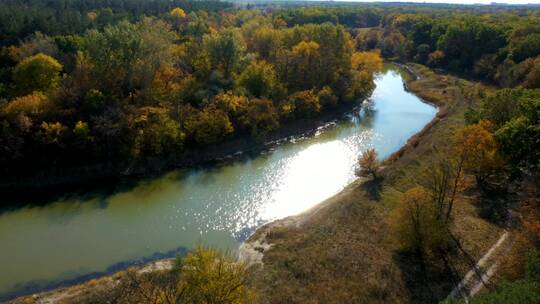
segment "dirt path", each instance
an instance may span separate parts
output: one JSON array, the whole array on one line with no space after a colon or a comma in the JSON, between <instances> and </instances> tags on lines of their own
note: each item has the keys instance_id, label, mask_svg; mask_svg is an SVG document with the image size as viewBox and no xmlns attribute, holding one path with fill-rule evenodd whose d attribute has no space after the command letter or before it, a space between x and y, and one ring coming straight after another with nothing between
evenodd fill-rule
<instances>
[{"instance_id":1,"label":"dirt path","mask_svg":"<svg viewBox=\"0 0 540 304\"><path fill-rule=\"evenodd\" d=\"M510 239L510 233L506 230L498 240L464 277L461 281L452 291L449 295L447 299L458 298L463 298L467 304L469 303L469 299L479 292L486 285L496 272L499 266L500 260L498 257L502 254L506 253L511 247L512 243Z\"/></svg>"}]
</instances>

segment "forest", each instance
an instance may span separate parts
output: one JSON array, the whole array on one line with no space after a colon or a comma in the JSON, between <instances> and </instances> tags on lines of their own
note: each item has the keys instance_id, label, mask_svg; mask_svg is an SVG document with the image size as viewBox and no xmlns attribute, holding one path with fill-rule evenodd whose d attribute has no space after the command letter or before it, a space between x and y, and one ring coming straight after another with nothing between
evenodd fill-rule
<instances>
[{"instance_id":1,"label":"forest","mask_svg":"<svg viewBox=\"0 0 540 304\"><path fill-rule=\"evenodd\" d=\"M91 7L80 7L88 1L72 2L61 14L42 15L57 8L29 10L21 9L21 4L3 2L1 11L9 15L0 18L3 39L1 77L1 144L0 161L5 174L23 174L51 166L72 167L102 162L136 163L152 157L180 155L182 150L215 144L235 136L251 137L257 140L290 121L315 117L342 104L351 104L366 97L373 89L373 74L383 63L378 53L356 50L354 37L343 25L327 23L289 26L284 19L256 11L220 11L210 2L193 2L201 8L179 2L167 6L157 1L151 9L140 8L134 3L115 2L111 7L103 8L99 2ZM41 30L30 33L24 29L29 26ZM156 16L142 15L147 13L156 11ZM213 10L203 10L207 6Z\"/></svg>"},{"instance_id":2,"label":"forest","mask_svg":"<svg viewBox=\"0 0 540 304\"><path fill-rule=\"evenodd\" d=\"M256 140L294 120L313 118L341 104L351 104L366 97L373 88L373 74L381 65L381 57L389 60L418 62L432 67L469 75L505 87L538 88L540 79L540 25L536 11L507 11L495 14L470 11L453 12L445 9L308 7L271 10L244 10L233 8L230 3L207 1L54 1L50 2L11 0L0 3L0 37L2 42L0 76L1 162L4 174L24 176L49 167L76 167L91 164L122 162L126 167L153 158L182 157L182 150L203 148L233 137L250 137Z\"/></svg>"},{"instance_id":3,"label":"forest","mask_svg":"<svg viewBox=\"0 0 540 304\"><path fill-rule=\"evenodd\" d=\"M220 146L237 139L246 139L253 146L271 135L335 112L345 112L368 98L375 88L375 76L390 61L410 68L419 78L407 89L440 107L434 123L410 139L403 149L382 161L373 148L360 155L357 173L366 183L348 192L344 204L348 209L332 212L328 219L364 212L343 230L345 240L333 247L325 243L338 238L340 221L336 220L328 230L281 227L267 234L271 241L281 241L265 267L275 268L250 282L252 272L228 257L201 247L178 261L168 278L127 272L125 285L96 297L116 297L118 303L252 303L256 297L254 290L262 294L266 303L279 303L283 294L274 293L268 282L278 283L293 303L306 303L291 282L301 285L346 259L316 255L319 241L326 249L350 245L351 227L370 217L371 236L387 233L398 240L384 240L380 260L392 255L392 263L399 263L404 274L398 284L406 285L414 301L414 285L421 281L438 300L446 287L428 285L459 282L459 273L451 259L462 254L471 259L457 236L456 229L476 229L458 225L465 200L489 205L474 215L494 231L509 229L514 213L521 212L514 250L528 250L527 257L520 252L512 283L501 280L500 286L475 299L473 303L533 303L539 296L540 209L537 194L521 184L524 181L537 186L540 163L540 10L532 6L366 5L324 3L320 5L243 4L204 0L3 0L0 4L0 180L23 180L37 174L105 164L107 169L128 174L130 169L164 161L174 164L192 155L223 148ZM401 291L378 283L397 274L385 268L368 298L387 304ZM290 258L306 247L302 237L315 235L309 241L311 251L300 261ZM402 283L418 270L418 281ZM381 204L345 205L364 200ZM429 303L432 297L410 302ZM322 291L310 284L312 294ZM427 276L434 272L435 284ZM306 266L315 263L317 272Z\"/></svg>"}]
</instances>

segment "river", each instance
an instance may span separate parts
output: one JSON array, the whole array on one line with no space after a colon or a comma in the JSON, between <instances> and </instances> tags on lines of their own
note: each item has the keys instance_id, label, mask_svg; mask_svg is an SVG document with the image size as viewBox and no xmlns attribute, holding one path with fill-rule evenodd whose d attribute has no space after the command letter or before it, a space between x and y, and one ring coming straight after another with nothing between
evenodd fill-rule
<instances>
[{"instance_id":1,"label":"river","mask_svg":"<svg viewBox=\"0 0 540 304\"><path fill-rule=\"evenodd\" d=\"M409 137L423 128L436 115L436 109L404 90L402 76L396 67L390 67L376 77L376 87L370 99L361 111L349 114L309 138L296 138L254 158L241 160L211 168L170 172L160 177L140 182L137 186L110 195L90 194L80 197L69 197L40 206L32 206L0 212L0 299L47 288L120 269L131 263L175 255L199 244L212 246L235 252L242 241L259 226L267 222L302 212L338 192L354 179L354 165L359 154L369 148L375 148L381 157L386 157L401 147Z\"/></svg>"}]
</instances>

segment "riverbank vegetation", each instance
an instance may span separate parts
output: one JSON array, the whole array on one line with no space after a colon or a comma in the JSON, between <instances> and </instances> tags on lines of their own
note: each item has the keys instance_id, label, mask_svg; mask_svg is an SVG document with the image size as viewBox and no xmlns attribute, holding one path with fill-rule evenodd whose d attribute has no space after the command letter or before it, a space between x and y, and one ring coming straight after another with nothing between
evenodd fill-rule
<instances>
[{"instance_id":1,"label":"riverbank vegetation","mask_svg":"<svg viewBox=\"0 0 540 304\"><path fill-rule=\"evenodd\" d=\"M526 271L524 253L538 248L538 184L532 180L537 172L533 167L537 160L517 158L503 149L505 138L486 115L503 91L448 75L438 74L417 64L414 68L420 75L420 79L409 83L408 87L414 92L441 107L437 118L384 163L380 181L355 182L312 212L265 228L253 236L253 240L270 244L270 249L264 252L264 269L256 278L257 286L268 303L276 303L283 299L291 303L304 303L315 299L327 303L338 303L350 300L357 303L431 303L444 300L465 275L498 239L505 229L510 230L513 239L494 249L497 257L488 259L490 263L505 264L514 271L504 270L486 286L490 289L505 278L512 280L521 279L515 283L501 283L498 293L510 294L520 291L523 299L534 298L536 281L523 278ZM523 112L517 111L503 119L507 122L515 119L531 121L522 117ZM523 130L515 133L530 139L536 138L531 126L526 136ZM537 103L538 98L524 98L524 104ZM515 215L521 211L528 219L522 222ZM497 298L496 294L487 294L477 300ZM488 269L476 268L481 276ZM524 155L535 157L530 152ZM519 145L526 150L527 145Z\"/></svg>"},{"instance_id":2,"label":"riverbank vegetation","mask_svg":"<svg viewBox=\"0 0 540 304\"><path fill-rule=\"evenodd\" d=\"M64 3L31 1L3 1L0 8L1 65L0 70L0 162L4 179L11 186L39 173L43 180L62 180L62 173L83 176L101 175L107 178L106 170L113 176L159 168L198 163L193 157L234 138L250 138L255 144L269 134L294 122L312 119L341 105L351 104L366 97L373 88L372 73L379 68L381 61L378 55L391 60L412 61L485 80L506 87L537 88L539 83L538 36L539 26L536 11L518 8L468 9L463 7L429 6L409 7L397 5L389 6L342 5L243 10L235 8L229 3L210 1L130 1L88 2L77 0ZM234 153L233 146L223 151Z\"/></svg>"},{"instance_id":3,"label":"riverbank vegetation","mask_svg":"<svg viewBox=\"0 0 540 304\"><path fill-rule=\"evenodd\" d=\"M99 163L119 163L124 171L137 164L153 159L177 160L183 157L182 150L203 149L236 136L260 139L291 121L313 118L342 104L353 104L367 97L373 88L373 73L382 67L382 61L377 52L358 52L354 46L354 39L344 26L327 23L289 26L276 16L255 11L196 11L189 6L174 7L168 2L161 5L172 8L167 12L160 6L160 13L151 17L143 16L149 11L121 10L117 19L114 13L103 22L101 15L110 14L110 8L81 8L79 2L73 2L71 9L80 15L83 24L72 29L61 27L57 30L44 27L44 32L25 33L16 19L3 18L13 27L4 28L4 36L20 35L15 43L4 45L1 50L3 61L0 95L1 143L0 160L3 176L23 176L52 167L58 168L84 166ZM1 4L6 10L39 21L43 12L21 11L15 1ZM198 2L197 8L211 7L214 3ZM52 27L56 20L44 21Z\"/></svg>"},{"instance_id":4,"label":"riverbank vegetation","mask_svg":"<svg viewBox=\"0 0 540 304\"><path fill-rule=\"evenodd\" d=\"M184 257L178 257L172 260L159 261L153 264L140 267L132 267L109 276L91 280L82 284L68 287L48 293L16 299L12 303L40 303L44 301L67 303L160 303L178 304L183 303L197 304L216 303L247 304L256 302L257 296L248 281L252 272L246 264L237 263L233 257L210 248L199 247L188 252Z\"/></svg>"},{"instance_id":5,"label":"riverbank vegetation","mask_svg":"<svg viewBox=\"0 0 540 304\"><path fill-rule=\"evenodd\" d=\"M15 0L0 3L1 70L0 75L0 171L9 178L29 176L35 171L100 163L118 163L124 173L137 164L183 157L186 150L204 150L239 136L257 141L291 122L318 117L324 112L365 99L373 88L373 76L384 59L407 62L420 77L406 85L411 92L441 107L436 119L381 165L373 149L362 156L358 175L371 175L370 181L355 182L312 212L262 229L252 237L272 244L264 252L264 267L254 274L226 259L226 267L241 277L240 299L226 302L254 301L244 279L249 277L261 303L431 303L444 300L471 268L482 278L483 270L475 264L506 229L511 232L511 242L503 244L493 265L504 265L494 283L510 280L475 300L481 303L498 300L514 293L534 299L538 293L538 259L534 249L540 249L538 170L540 166L540 25L538 9L496 7L477 10L451 6L344 6L251 10L240 10L226 3L207 1L137 2L112 1L85 6L83 1L70 1L62 11L55 4L26 1L32 10ZM157 284L151 277L133 275L126 301L140 301L148 291L153 302L182 284L189 272ZM201 278L206 292L236 281L213 277L214 263ZM188 256L187 262L221 261L219 257L201 251ZM523 259L525 250L531 252L528 263Z\"/></svg>"}]
</instances>

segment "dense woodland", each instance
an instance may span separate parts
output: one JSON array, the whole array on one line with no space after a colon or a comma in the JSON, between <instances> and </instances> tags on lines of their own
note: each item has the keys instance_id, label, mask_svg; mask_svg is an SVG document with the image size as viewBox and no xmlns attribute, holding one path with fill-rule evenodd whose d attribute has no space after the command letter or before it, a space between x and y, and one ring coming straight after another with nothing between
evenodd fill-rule
<instances>
[{"instance_id":1,"label":"dense woodland","mask_svg":"<svg viewBox=\"0 0 540 304\"><path fill-rule=\"evenodd\" d=\"M258 140L290 121L314 117L341 104L351 104L367 97L373 87L373 73L382 65L379 56L397 61L414 61L453 72L466 74L506 87L537 88L540 84L540 24L537 10L508 10L480 13L470 10L458 11L425 7L345 7L244 10L234 8L229 3L209 1L145 1L141 0L89 1L10 1L0 3L1 64L0 69L0 162L5 173L22 175L38 170L45 170L53 164L57 167L74 167L96 163L138 163L149 159L181 154L185 149L200 149L233 137L249 137Z\"/></svg>"},{"instance_id":2,"label":"dense woodland","mask_svg":"<svg viewBox=\"0 0 540 304\"><path fill-rule=\"evenodd\" d=\"M9 44L2 47L1 121L1 143L0 160L2 168L18 172L46 168L53 164L58 168L102 162L141 162L150 157L170 157L186 149L199 148L218 143L235 136L251 137L257 141L289 121L312 118L341 104L352 104L365 98L373 88L373 72L380 68L382 61L377 52L356 51L354 38L345 26L330 23L289 26L283 18L257 11L215 10L228 5L211 2L175 3L150 2L148 11L143 3L118 1L105 9L99 2L89 7L87 1L68 3L69 10L62 10L51 4L42 9L35 3L36 10L29 10L20 2L2 3L1 34ZM29 34L28 27L40 30Z\"/></svg>"},{"instance_id":3,"label":"dense woodland","mask_svg":"<svg viewBox=\"0 0 540 304\"><path fill-rule=\"evenodd\" d=\"M441 73L449 73L489 85L490 89L459 93L460 98L469 99L465 126L454 132L451 149L441 152L441 160L430 165L425 178L403 193L389 220L401 250L418 258L422 267L456 250L452 233L455 200L466 190L478 191L480 197L509 192L507 185L524 176L537 176L540 166L540 10L529 7L491 7L479 9L452 6L372 5L335 5L299 7L263 6L253 9L216 1L80 0L49 1L31 0L8 0L0 2L0 173L9 178L51 168L66 168L102 163L144 164L147 160L181 157L186 150L202 151L234 138L247 138L256 142L293 122L314 119L326 112L357 104L373 91L374 73L381 69L384 60L421 63ZM208 297L232 296L224 303L251 303L253 295L246 285L247 270L227 260L223 262L231 273L226 279L218 275L212 280L216 252L199 249L185 260L189 267L183 269L204 268L207 275L173 272L174 280L159 281L151 275L141 277L134 275L112 295L126 302L143 302L148 293L164 302L207 303L197 297L206 292ZM539 256L533 252L530 256L526 273L518 280L475 300L479 303L502 303L510 295L518 301L539 298ZM358 174L375 181L383 179L376 151L370 149L360 159ZM535 210L524 217L527 246L540 248L538 215ZM504 223L508 212L493 207L490 220ZM178 295L178 285L188 291Z\"/></svg>"}]
</instances>

